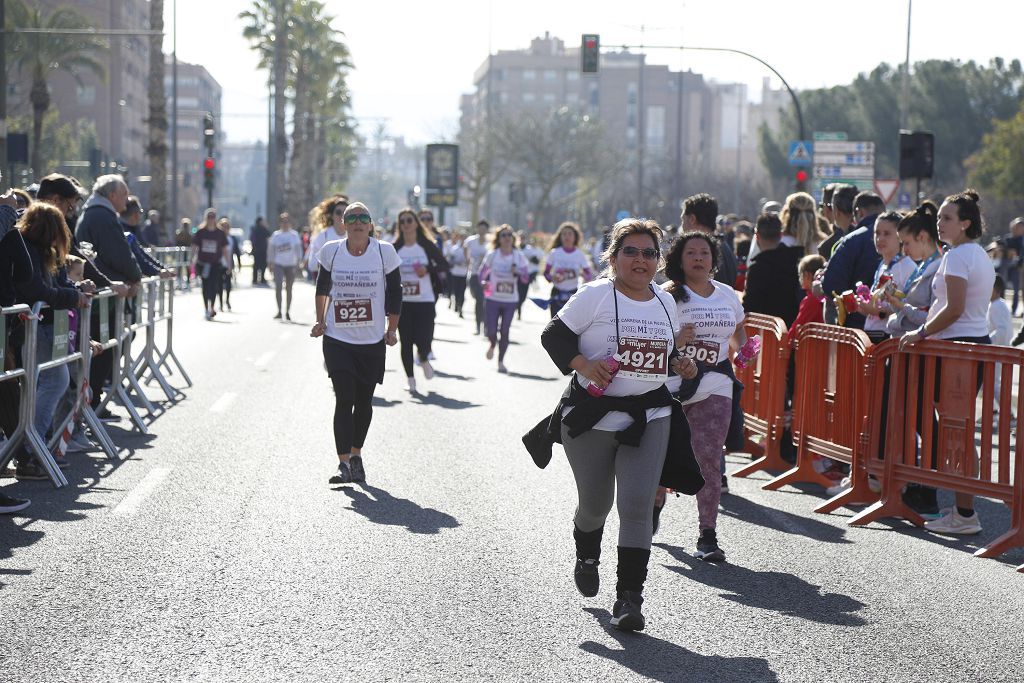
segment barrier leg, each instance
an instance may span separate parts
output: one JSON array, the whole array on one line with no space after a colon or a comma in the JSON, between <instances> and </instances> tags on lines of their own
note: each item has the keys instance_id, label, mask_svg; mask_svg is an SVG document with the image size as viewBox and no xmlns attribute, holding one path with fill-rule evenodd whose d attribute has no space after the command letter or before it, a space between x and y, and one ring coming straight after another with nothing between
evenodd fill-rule
<instances>
[{"instance_id":1,"label":"barrier leg","mask_svg":"<svg viewBox=\"0 0 1024 683\"><path fill-rule=\"evenodd\" d=\"M735 477L746 477L761 470L785 471L790 469L792 465L781 457L781 452L779 439L774 437L776 430L772 429L770 434L766 438L763 455L752 462L733 472L729 475Z\"/></svg>"},{"instance_id":2,"label":"barrier leg","mask_svg":"<svg viewBox=\"0 0 1024 683\"><path fill-rule=\"evenodd\" d=\"M102 422L97 416L90 405L86 404L83 408L83 417L88 425L93 435L99 442L100 446L110 460L118 460L119 451L106 430Z\"/></svg>"},{"instance_id":3,"label":"barrier leg","mask_svg":"<svg viewBox=\"0 0 1024 683\"><path fill-rule=\"evenodd\" d=\"M112 390L116 395L119 404L127 411L132 422L141 433L145 434L149 433L147 426L135 407L123 385L120 385Z\"/></svg>"},{"instance_id":4,"label":"barrier leg","mask_svg":"<svg viewBox=\"0 0 1024 683\"><path fill-rule=\"evenodd\" d=\"M787 484L798 483L814 483L826 488L833 486L836 482L814 470L812 457L807 450L805 437L801 435L798 448L797 466L761 486L765 490L776 490Z\"/></svg>"},{"instance_id":5,"label":"barrier leg","mask_svg":"<svg viewBox=\"0 0 1024 683\"><path fill-rule=\"evenodd\" d=\"M841 507L870 504L875 503L878 499L878 494L871 491L868 481L868 474L862 469L855 466L851 471L851 487L845 491L835 496L816 508L815 512L827 514Z\"/></svg>"}]
</instances>

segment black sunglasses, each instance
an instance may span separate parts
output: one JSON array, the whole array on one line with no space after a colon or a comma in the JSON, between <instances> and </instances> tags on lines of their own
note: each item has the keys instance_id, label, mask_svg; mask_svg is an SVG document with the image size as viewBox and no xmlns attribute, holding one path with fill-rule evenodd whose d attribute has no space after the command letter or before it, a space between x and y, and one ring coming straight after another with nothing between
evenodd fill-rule
<instances>
[{"instance_id":1,"label":"black sunglasses","mask_svg":"<svg viewBox=\"0 0 1024 683\"><path fill-rule=\"evenodd\" d=\"M642 249L631 246L626 246L621 249L622 254L627 257L634 257L642 255L645 260L653 260L657 259L659 255L659 250L652 248L646 248Z\"/></svg>"},{"instance_id":2,"label":"black sunglasses","mask_svg":"<svg viewBox=\"0 0 1024 683\"><path fill-rule=\"evenodd\" d=\"M358 222L363 224L367 224L371 223L371 217L368 213L357 214L353 213L345 216L344 222L347 224L354 224Z\"/></svg>"},{"instance_id":3,"label":"black sunglasses","mask_svg":"<svg viewBox=\"0 0 1024 683\"><path fill-rule=\"evenodd\" d=\"M411 217L404 217L399 221L403 224L414 224L416 223L416 219Z\"/></svg>"}]
</instances>

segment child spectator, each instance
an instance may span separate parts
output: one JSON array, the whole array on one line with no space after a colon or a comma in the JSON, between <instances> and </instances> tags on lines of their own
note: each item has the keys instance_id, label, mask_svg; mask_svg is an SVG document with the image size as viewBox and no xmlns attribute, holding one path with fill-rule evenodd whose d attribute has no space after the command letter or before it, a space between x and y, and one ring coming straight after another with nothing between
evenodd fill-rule
<instances>
[{"instance_id":1,"label":"child spectator","mask_svg":"<svg viewBox=\"0 0 1024 683\"><path fill-rule=\"evenodd\" d=\"M1005 293L1005 282L1003 276L996 274L994 282L992 295L987 314L987 322L990 336L993 345L1010 346L1014 331L1011 311L1004 299ZM995 413L999 413L999 400L1001 385L1001 364L997 364L995 370L995 391L994 395Z\"/></svg>"},{"instance_id":2,"label":"child spectator","mask_svg":"<svg viewBox=\"0 0 1024 683\"><path fill-rule=\"evenodd\" d=\"M789 331L790 339L794 344L802 324L813 323L823 323L823 309L825 297L821 295L816 295L812 290L816 274L825 267L825 258L817 253L803 257L798 264L798 275L801 287L806 293L800 303L797 315Z\"/></svg>"}]
</instances>

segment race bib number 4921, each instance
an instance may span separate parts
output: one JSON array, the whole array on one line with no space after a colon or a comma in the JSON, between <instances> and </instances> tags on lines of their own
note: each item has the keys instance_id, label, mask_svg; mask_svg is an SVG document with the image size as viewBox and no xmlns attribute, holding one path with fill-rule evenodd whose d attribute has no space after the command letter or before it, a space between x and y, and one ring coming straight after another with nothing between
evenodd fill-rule
<instances>
[{"instance_id":1,"label":"race bib number 4921","mask_svg":"<svg viewBox=\"0 0 1024 683\"><path fill-rule=\"evenodd\" d=\"M354 299L337 299L333 300L335 326L340 327L359 327L373 324L373 312L370 298L356 298Z\"/></svg>"},{"instance_id":2,"label":"race bib number 4921","mask_svg":"<svg viewBox=\"0 0 1024 683\"><path fill-rule=\"evenodd\" d=\"M664 381L668 371L669 343L667 339L630 338L624 337L620 339L618 358L620 363L620 367L617 376L646 381Z\"/></svg>"},{"instance_id":3,"label":"race bib number 4921","mask_svg":"<svg viewBox=\"0 0 1024 683\"><path fill-rule=\"evenodd\" d=\"M720 348L718 343L698 340L690 343L681 350L684 357L691 359L697 362L701 362L713 365L717 364L719 360Z\"/></svg>"}]
</instances>

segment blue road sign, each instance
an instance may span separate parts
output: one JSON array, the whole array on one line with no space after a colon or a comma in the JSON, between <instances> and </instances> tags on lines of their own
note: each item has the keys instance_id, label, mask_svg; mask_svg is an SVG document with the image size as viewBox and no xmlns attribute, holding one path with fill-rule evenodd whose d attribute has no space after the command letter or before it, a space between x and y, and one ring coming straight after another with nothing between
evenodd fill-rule
<instances>
[{"instance_id":1,"label":"blue road sign","mask_svg":"<svg viewBox=\"0 0 1024 683\"><path fill-rule=\"evenodd\" d=\"M793 166L810 166L812 162L812 158L813 142L805 140L803 141L794 141L790 143L788 158L789 164Z\"/></svg>"}]
</instances>

